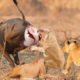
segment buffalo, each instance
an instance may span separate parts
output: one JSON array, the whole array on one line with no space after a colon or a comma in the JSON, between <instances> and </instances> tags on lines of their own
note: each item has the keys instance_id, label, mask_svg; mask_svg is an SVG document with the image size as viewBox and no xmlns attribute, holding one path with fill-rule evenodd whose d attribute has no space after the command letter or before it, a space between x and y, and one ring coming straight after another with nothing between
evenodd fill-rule
<instances>
[{"instance_id":1,"label":"buffalo","mask_svg":"<svg viewBox=\"0 0 80 80\"><path fill-rule=\"evenodd\" d=\"M17 65L21 63L20 62L18 56L18 51L19 51L26 48L26 47L34 45L38 43L40 39L40 35L39 37L36 27L35 29L32 24L31 24L27 21L26 20L24 15L22 11L19 9L18 4L16 0L13 0L13 1L22 15L23 19L19 18L16 18L10 19L0 24L0 51L4 51L3 54L3 55L7 60L7 62L8 60L10 64L13 68L14 67L16 63ZM14 60L14 62L10 56L11 53L12 57L13 56Z\"/></svg>"}]
</instances>

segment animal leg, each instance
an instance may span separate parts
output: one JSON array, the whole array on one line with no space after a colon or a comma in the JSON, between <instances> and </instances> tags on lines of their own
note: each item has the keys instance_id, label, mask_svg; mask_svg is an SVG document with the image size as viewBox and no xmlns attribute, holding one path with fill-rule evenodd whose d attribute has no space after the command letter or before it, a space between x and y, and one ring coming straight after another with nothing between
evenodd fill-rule
<instances>
[{"instance_id":1,"label":"animal leg","mask_svg":"<svg viewBox=\"0 0 80 80\"><path fill-rule=\"evenodd\" d=\"M21 67L17 66L18 67L13 68L7 75L6 77L11 78L20 78L21 72L20 74Z\"/></svg>"},{"instance_id":2,"label":"animal leg","mask_svg":"<svg viewBox=\"0 0 80 80\"><path fill-rule=\"evenodd\" d=\"M10 53L5 52L3 56L4 56L12 67L15 67L15 65L9 54Z\"/></svg>"},{"instance_id":3,"label":"animal leg","mask_svg":"<svg viewBox=\"0 0 80 80\"><path fill-rule=\"evenodd\" d=\"M18 52L14 52L16 53L13 53L13 57L14 57L15 64L19 65L20 63L18 55Z\"/></svg>"},{"instance_id":4,"label":"animal leg","mask_svg":"<svg viewBox=\"0 0 80 80\"><path fill-rule=\"evenodd\" d=\"M69 75L71 66L72 64L72 55L70 53L68 56L66 67L64 74Z\"/></svg>"}]
</instances>

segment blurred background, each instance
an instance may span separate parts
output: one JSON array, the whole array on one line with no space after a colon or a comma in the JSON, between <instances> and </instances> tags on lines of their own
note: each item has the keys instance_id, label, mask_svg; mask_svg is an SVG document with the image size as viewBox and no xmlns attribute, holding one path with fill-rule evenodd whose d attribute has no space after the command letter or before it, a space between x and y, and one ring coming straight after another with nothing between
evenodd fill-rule
<instances>
[{"instance_id":1,"label":"blurred background","mask_svg":"<svg viewBox=\"0 0 80 80\"><path fill-rule=\"evenodd\" d=\"M65 10L69 10L73 11L76 10L80 10L80 0L17 0L19 4L20 7L26 16L40 16L44 15L42 16L46 15L44 16L48 15L52 15L57 12L59 12ZM12 15L10 16L15 15L19 15L19 13L16 9L15 5L13 4L12 0L0 0L0 16L8 16Z\"/></svg>"},{"instance_id":2,"label":"blurred background","mask_svg":"<svg viewBox=\"0 0 80 80\"><path fill-rule=\"evenodd\" d=\"M52 31L54 31L59 41L64 41L66 39L66 35L68 37L77 38L80 34L79 30L80 32L80 0L17 0L19 4L20 9L22 10L26 17L26 21L27 20L33 24L35 26L41 28L47 28L51 30ZM12 0L0 0L0 19L1 21L7 19L15 17L21 17L20 14L17 9Z\"/></svg>"}]
</instances>

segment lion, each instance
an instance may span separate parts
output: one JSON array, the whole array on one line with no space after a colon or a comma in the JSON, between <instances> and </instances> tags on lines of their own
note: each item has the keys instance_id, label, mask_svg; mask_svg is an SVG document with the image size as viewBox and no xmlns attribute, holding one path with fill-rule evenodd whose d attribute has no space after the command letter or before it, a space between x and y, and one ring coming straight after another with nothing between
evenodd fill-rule
<instances>
[{"instance_id":1,"label":"lion","mask_svg":"<svg viewBox=\"0 0 80 80\"><path fill-rule=\"evenodd\" d=\"M65 53L68 53L67 63L65 69L64 73L67 75L69 75L71 66L73 62L76 66L80 66L80 47L76 40L67 40L69 41L65 41L64 45L63 50Z\"/></svg>"},{"instance_id":2,"label":"lion","mask_svg":"<svg viewBox=\"0 0 80 80\"><path fill-rule=\"evenodd\" d=\"M63 69L65 61L64 54L59 44L58 43L57 39L55 35L56 34L50 31L49 33L44 35L43 39L40 41L40 44L41 45L37 46L32 47L32 50L36 50L40 51L44 53L44 57L46 65L48 68L52 68ZM46 36L46 37L45 38L45 36Z\"/></svg>"},{"instance_id":3,"label":"lion","mask_svg":"<svg viewBox=\"0 0 80 80\"><path fill-rule=\"evenodd\" d=\"M32 80L35 80L36 77L38 77L42 79L42 78L46 78L44 77L46 74L46 69L44 63L44 59L43 58L37 59L30 63L16 66L16 67L9 71L9 72L6 76L5 78L4 76L5 80L9 80L19 78L21 80L25 80L23 79L30 80L28 79ZM4 79L3 78L3 80L4 80Z\"/></svg>"},{"instance_id":4,"label":"lion","mask_svg":"<svg viewBox=\"0 0 80 80\"><path fill-rule=\"evenodd\" d=\"M46 80L44 79L53 80L54 78L54 76L50 74L47 73L46 69L47 69L45 64L45 60L41 52L39 55L35 54L36 55L38 56L33 57L36 59L32 59L29 63L25 64L19 65L13 68L5 75L1 78L0 79L1 80L18 80L16 79L23 80L36 80L37 77L37 79Z\"/></svg>"}]
</instances>

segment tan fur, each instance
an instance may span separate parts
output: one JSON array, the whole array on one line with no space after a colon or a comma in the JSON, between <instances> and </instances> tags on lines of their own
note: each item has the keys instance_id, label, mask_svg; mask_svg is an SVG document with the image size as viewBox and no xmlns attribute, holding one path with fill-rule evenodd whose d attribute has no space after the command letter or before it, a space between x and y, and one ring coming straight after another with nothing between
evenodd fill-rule
<instances>
[{"instance_id":1,"label":"tan fur","mask_svg":"<svg viewBox=\"0 0 80 80\"><path fill-rule=\"evenodd\" d=\"M15 77L20 75L21 76L21 80L24 80L25 77L25 79L32 78L36 78L38 76L41 78L43 78L46 73L44 62L44 60L42 59L40 59L31 63L17 66L10 71L6 78L8 78L5 80L10 80L11 78L15 78Z\"/></svg>"},{"instance_id":2,"label":"tan fur","mask_svg":"<svg viewBox=\"0 0 80 80\"><path fill-rule=\"evenodd\" d=\"M51 32L47 34L47 37L45 38L44 36L43 39L40 41L40 46L41 48L38 47L38 48L34 48L34 50L39 50L39 51L42 51L45 52L45 56L44 57L45 57L46 65L47 65L47 67L52 67L52 68L63 68L65 62L64 55L58 43L54 33L54 34ZM44 48L44 51L43 51ZM43 48L43 49L42 48ZM40 49L40 50L39 50ZM41 50L42 49L42 50Z\"/></svg>"},{"instance_id":3,"label":"tan fur","mask_svg":"<svg viewBox=\"0 0 80 80\"><path fill-rule=\"evenodd\" d=\"M66 41L63 48L63 51L68 53L67 63L65 68L65 72L63 73L68 74L69 74L70 69L71 67L72 62L73 63L77 66L80 66L80 48L77 43L72 42L69 44L68 45Z\"/></svg>"}]
</instances>

